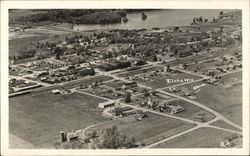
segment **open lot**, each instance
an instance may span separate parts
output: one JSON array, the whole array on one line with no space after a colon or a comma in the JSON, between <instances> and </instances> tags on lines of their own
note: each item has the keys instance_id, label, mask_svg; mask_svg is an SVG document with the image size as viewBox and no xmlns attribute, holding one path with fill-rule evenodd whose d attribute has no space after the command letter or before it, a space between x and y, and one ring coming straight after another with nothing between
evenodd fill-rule
<instances>
[{"instance_id":1,"label":"open lot","mask_svg":"<svg viewBox=\"0 0 250 156\"><path fill-rule=\"evenodd\" d=\"M174 139L170 140L166 143L158 144L160 145L153 147L156 148L218 148L220 147L220 143L224 138L229 137L233 135L233 133L215 129L209 128L201 128L196 130L181 136Z\"/></svg>"},{"instance_id":2,"label":"open lot","mask_svg":"<svg viewBox=\"0 0 250 156\"><path fill-rule=\"evenodd\" d=\"M28 94L23 96L19 96L9 99L9 125L10 134L14 135L30 143L35 147L40 148L53 148L53 143L60 138L59 132L63 130L65 131L76 130L84 128L93 124L101 122L106 121L106 119L102 117L101 112L97 112L96 108L99 102L104 102L104 100L90 96L76 93L65 95L60 94L56 95L52 93L44 92L38 94ZM12 144L11 139L9 144Z\"/></svg>"},{"instance_id":3,"label":"open lot","mask_svg":"<svg viewBox=\"0 0 250 156\"><path fill-rule=\"evenodd\" d=\"M193 125L177 120L165 117L164 117L150 113L149 115L148 113L148 117L144 118L140 121L135 120L133 116L128 118L115 120L110 123L103 125L97 126L90 129L88 130L97 130L101 128L110 127L114 125L117 126L119 130L130 136L131 136L135 137L136 141L141 143L147 145L162 139L166 137L168 137L183 131L189 128L193 127Z\"/></svg>"}]
</instances>

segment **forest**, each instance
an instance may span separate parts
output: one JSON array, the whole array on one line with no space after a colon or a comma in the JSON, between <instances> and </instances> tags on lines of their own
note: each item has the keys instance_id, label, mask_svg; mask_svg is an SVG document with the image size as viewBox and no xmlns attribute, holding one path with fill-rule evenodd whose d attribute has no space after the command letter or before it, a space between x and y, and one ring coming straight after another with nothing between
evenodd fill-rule
<instances>
[{"instance_id":1,"label":"forest","mask_svg":"<svg viewBox=\"0 0 250 156\"><path fill-rule=\"evenodd\" d=\"M61 23L85 24L103 24L116 23L120 23L122 17L126 16L127 12L126 10L122 9L71 9L51 9L46 10L35 10L33 11L38 13L19 17L10 22L16 23L20 23L24 24L41 22L48 21L56 22ZM41 12L38 11L43 11Z\"/></svg>"}]
</instances>

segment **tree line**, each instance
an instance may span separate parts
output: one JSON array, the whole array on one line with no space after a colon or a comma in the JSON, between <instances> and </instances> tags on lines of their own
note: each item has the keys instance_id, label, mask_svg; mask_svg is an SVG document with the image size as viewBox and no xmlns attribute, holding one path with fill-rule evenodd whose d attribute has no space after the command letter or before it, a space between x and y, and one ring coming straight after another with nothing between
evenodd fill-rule
<instances>
[{"instance_id":1,"label":"tree line","mask_svg":"<svg viewBox=\"0 0 250 156\"><path fill-rule=\"evenodd\" d=\"M121 22L121 18L127 14L126 10L122 9L72 9L50 9L52 10L47 10L47 12L34 14L25 16L22 16L16 19L17 22L28 23L33 23L46 21L50 21L62 23L86 24L102 24L117 23Z\"/></svg>"}]
</instances>

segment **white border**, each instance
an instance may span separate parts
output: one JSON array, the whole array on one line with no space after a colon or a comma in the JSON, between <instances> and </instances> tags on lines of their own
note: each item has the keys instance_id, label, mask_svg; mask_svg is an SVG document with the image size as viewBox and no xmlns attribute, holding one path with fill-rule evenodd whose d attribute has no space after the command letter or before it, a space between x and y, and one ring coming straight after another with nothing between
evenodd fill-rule
<instances>
[{"instance_id":1,"label":"white border","mask_svg":"<svg viewBox=\"0 0 250 156\"><path fill-rule=\"evenodd\" d=\"M132 0L126 1L102 0L100 1L1 1L1 74L1 145L1 154L4 155L133 155L137 154L144 155L213 155L249 155L249 72L249 19L249 0L154 0L156 1L148 0L143 1L141 0ZM142 150L138 149L116 150L39 150L35 149L29 150L18 150L8 149L8 72L8 8L16 9L19 8L25 9L38 8L42 9L45 8L155 8L178 9L242 9L243 17L243 65L243 132L243 148L239 149L190 149L144 149Z\"/></svg>"}]
</instances>

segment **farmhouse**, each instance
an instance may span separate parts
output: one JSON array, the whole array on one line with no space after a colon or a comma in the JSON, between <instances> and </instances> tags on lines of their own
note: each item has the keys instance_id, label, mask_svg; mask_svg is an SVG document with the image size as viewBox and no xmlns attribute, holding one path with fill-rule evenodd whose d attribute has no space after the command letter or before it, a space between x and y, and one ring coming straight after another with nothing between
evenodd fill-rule
<instances>
[{"instance_id":1,"label":"farmhouse","mask_svg":"<svg viewBox=\"0 0 250 156\"><path fill-rule=\"evenodd\" d=\"M115 102L113 101L108 101L104 102L98 104L99 107L105 109L103 108L111 107L115 106Z\"/></svg>"}]
</instances>

